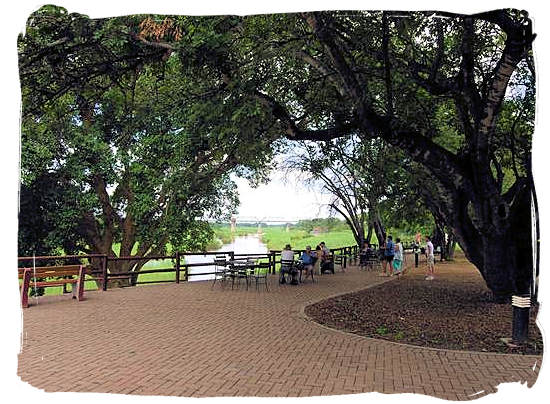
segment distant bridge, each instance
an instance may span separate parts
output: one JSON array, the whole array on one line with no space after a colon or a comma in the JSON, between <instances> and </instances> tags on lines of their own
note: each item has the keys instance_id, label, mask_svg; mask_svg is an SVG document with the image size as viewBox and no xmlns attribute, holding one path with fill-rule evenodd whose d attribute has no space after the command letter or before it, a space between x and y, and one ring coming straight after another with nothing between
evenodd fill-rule
<instances>
[{"instance_id":1,"label":"distant bridge","mask_svg":"<svg viewBox=\"0 0 550 404\"><path fill-rule=\"evenodd\" d=\"M302 218L280 217L270 217L248 216L234 216L231 221L237 223L252 223L259 224L257 223L276 224L285 224L289 223L291 224L295 224L299 221L304 219Z\"/></svg>"},{"instance_id":2,"label":"distant bridge","mask_svg":"<svg viewBox=\"0 0 550 404\"><path fill-rule=\"evenodd\" d=\"M221 220L208 219L209 222L218 223L222 222L240 224L244 223L261 224L261 223L268 224L295 224L302 220L309 220L309 218L300 218L268 216L263 217L257 216L233 216L230 220L226 220L220 221Z\"/></svg>"},{"instance_id":3,"label":"distant bridge","mask_svg":"<svg viewBox=\"0 0 550 404\"><path fill-rule=\"evenodd\" d=\"M262 224L269 225L286 225L288 232L290 224L295 224L299 221L305 218L280 217L274 216L266 216L262 217L258 216L233 216L230 220L225 222L230 224L231 231L235 231L238 224L253 224L258 226L258 233L261 233Z\"/></svg>"}]
</instances>

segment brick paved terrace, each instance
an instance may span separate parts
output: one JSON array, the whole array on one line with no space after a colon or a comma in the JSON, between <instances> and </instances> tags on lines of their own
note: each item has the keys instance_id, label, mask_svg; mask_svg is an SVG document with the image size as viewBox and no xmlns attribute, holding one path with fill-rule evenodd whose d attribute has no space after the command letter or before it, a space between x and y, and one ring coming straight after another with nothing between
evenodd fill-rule
<instances>
[{"instance_id":1,"label":"brick paved terrace","mask_svg":"<svg viewBox=\"0 0 550 404\"><path fill-rule=\"evenodd\" d=\"M223 396L314 396L368 392L397 393L418 393L453 400L469 400L494 392L498 383L523 381L532 386L537 379L542 357L436 350L403 345L367 338L330 329L308 320L303 313L304 306L331 296L371 286L387 280L376 276L376 272L362 272L353 267L346 272L321 276L316 284L277 286L275 278L271 279L270 291L223 290L216 285L212 291L210 282L155 285L86 293L86 301L76 302L67 297L46 297L24 311L23 334L18 373L22 380L48 392L99 392L129 394L202 397Z\"/></svg>"}]
</instances>

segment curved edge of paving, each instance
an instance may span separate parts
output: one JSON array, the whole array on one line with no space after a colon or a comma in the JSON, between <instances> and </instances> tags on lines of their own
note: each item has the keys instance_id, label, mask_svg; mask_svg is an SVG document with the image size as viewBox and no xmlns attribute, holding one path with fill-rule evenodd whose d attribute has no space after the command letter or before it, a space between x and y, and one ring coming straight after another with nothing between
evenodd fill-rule
<instances>
[{"instance_id":1,"label":"curved edge of paving","mask_svg":"<svg viewBox=\"0 0 550 404\"><path fill-rule=\"evenodd\" d=\"M466 350L458 350L439 348L421 346L390 341L384 339L365 336L331 327L320 323L313 318L305 314L306 307L340 296L350 294L357 293L383 284L389 282L394 281L394 279L384 279L370 285L348 290L350 291L340 292L304 303L299 307L298 314L299 318L324 329L343 334L348 336L352 336L380 343L385 343L397 346L415 349L449 353L460 353L486 355L495 355L516 357L542 359L544 355L522 354L511 354L495 352L472 351Z\"/></svg>"}]
</instances>

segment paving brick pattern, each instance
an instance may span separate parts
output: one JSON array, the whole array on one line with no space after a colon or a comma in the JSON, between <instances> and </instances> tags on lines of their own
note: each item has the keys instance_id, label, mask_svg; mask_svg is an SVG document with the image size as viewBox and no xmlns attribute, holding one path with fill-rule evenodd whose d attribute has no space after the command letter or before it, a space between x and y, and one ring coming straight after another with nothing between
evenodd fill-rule
<instances>
[{"instance_id":1,"label":"paving brick pattern","mask_svg":"<svg viewBox=\"0 0 550 404\"><path fill-rule=\"evenodd\" d=\"M303 308L310 303L338 294L364 288L386 280L371 272L362 272L352 267L348 272L321 276L316 284L277 286L275 278L271 279L271 291L223 290L216 285L212 291L210 282L153 285L86 293L84 302L71 301L69 297L44 297L24 312L24 325L18 373L22 380L45 391L86 392L203 397L222 396L314 396L368 392L397 393L418 393L453 400L469 400L494 392L498 383L521 381L530 386L536 381L542 357L436 350L391 343L336 331L313 322L303 315Z\"/></svg>"}]
</instances>

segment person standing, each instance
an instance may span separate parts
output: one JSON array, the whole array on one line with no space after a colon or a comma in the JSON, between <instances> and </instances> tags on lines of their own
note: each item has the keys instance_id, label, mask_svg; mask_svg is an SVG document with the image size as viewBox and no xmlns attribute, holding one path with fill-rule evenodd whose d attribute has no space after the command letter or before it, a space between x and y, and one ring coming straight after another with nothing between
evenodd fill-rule
<instances>
[{"instance_id":1,"label":"person standing","mask_svg":"<svg viewBox=\"0 0 550 404\"><path fill-rule=\"evenodd\" d=\"M395 246L392 240L392 236L388 236L385 245L384 251L383 268L383 272L382 276L392 276L393 274L392 263L394 258L395 250Z\"/></svg>"},{"instance_id":2,"label":"person standing","mask_svg":"<svg viewBox=\"0 0 550 404\"><path fill-rule=\"evenodd\" d=\"M403 272L404 260L403 246L401 242L400 238L396 238L396 241L394 249L395 251L394 258L392 263L394 274L399 275Z\"/></svg>"},{"instance_id":3,"label":"person standing","mask_svg":"<svg viewBox=\"0 0 550 404\"><path fill-rule=\"evenodd\" d=\"M415 237L415 243L417 247L419 247L421 243L421 233L417 231Z\"/></svg>"},{"instance_id":4,"label":"person standing","mask_svg":"<svg viewBox=\"0 0 550 404\"><path fill-rule=\"evenodd\" d=\"M425 280L433 280L434 278L435 263L434 252L434 247L430 237L426 235L426 244L425 251L427 259L427 270Z\"/></svg>"}]
</instances>

